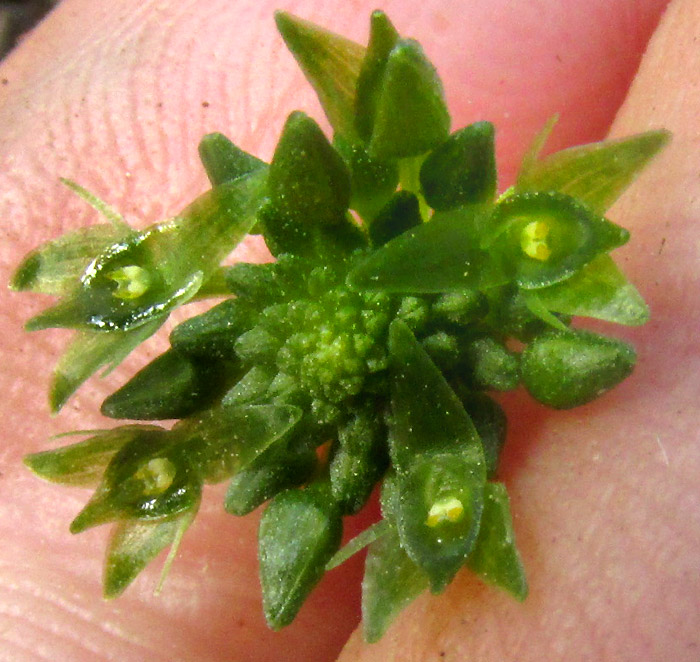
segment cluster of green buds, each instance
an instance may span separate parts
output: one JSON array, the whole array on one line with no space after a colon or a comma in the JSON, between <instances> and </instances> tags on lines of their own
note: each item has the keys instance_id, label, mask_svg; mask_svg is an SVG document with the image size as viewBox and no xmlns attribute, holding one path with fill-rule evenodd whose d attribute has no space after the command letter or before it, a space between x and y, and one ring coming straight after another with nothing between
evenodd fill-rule
<instances>
[{"instance_id":1,"label":"cluster of green buds","mask_svg":"<svg viewBox=\"0 0 700 662\"><path fill-rule=\"evenodd\" d=\"M282 12L276 16L280 32L319 97L334 132L332 143L310 117L298 111L289 116L270 165L241 150L221 134L207 135L199 151L212 187L172 220L136 231L108 206L74 183L66 182L108 220L43 245L26 257L12 280L13 288L59 295L59 302L29 321L27 329L74 328L77 335L57 365L49 399L54 412L99 368L111 369L162 325L174 308L205 297L225 297L216 306L179 324L170 334L170 347L103 402L102 413L112 418L142 421L94 433L81 443L28 456L27 465L44 479L96 489L71 526L73 533L112 521L115 525L106 560L105 594L115 597L167 546L173 551L197 512L204 484L229 480L225 510L241 517L266 503L259 530L260 571L265 615L272 629L288 625L324 572L368 546L363 587L364 629L368 641L378 640L396 614L424 589L441 593L463 565L522 600L528 589L515 545L507 492L497 478L507 419L492 392L524 387L538 401L553 408L570 408L592 401L631 374L636 352L624 341L570 327L574 315L634 326L647 321L648 307L608 254L628 240L628 232L602 215L669 137L661 130L539 157L553 122L536 138L513 187L498 196L492 123L480 121L452 133L438 74L416 41L402 38L383 12L373 13L367 48ZM224 257L248 234L261 234L275 259L272 263L221 266ZM361 510L379 485L382 518L339 550L344 518ZM172 428L145 422L178 419Z\"/></svg>"}]
</instances>

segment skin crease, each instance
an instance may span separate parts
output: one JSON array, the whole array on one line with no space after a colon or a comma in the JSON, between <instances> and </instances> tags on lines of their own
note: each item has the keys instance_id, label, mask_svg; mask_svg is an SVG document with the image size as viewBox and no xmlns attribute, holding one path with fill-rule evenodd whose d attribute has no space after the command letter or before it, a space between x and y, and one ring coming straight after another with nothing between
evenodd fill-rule
<instances>
[{"instance_id":1,"label":"skin crease","mask_svg":"<svg viewBox=\"0 0 700 662\"><path fill-rule=\"evenodd\" d=\"M612 131L618 136L664 125L675 133L674 142L609 214L634 232L632 245L619 252L623 265L651 303L654 321L642 329L618 331L635 342L641 359L635 376L603 400L571 412L548 412L517 393L506 400L511 427L502 473L511 495L516 531L530 582L530 598L521 606L462 572L442 597L419 597L379 644L366 647L354 633L340 660L595 660L696 661L700 655L697 553L700 537L697 436L697 314L686 307L697 283L698 236L691 223L700 213L697 166L700 105L699 3L685 0L671 4ZM173 214L207 186L196 156L196 143L206 131L223 130L244 148L268 159L287 113L296 107L322 117L313 96L274 31L270 10L279 6L364 42L371 2L175 2L66 0L0 68L0 216L3 220L0 266L5 283L18 259L40 241L94 221L97 216L56 182L59 175L74 178L141 226ZM151 567L117 602L101 602L99 580L107 530L96 529L72 538L66 528L88 495L37 481L19 464L23 454L57 445L45 440L51 433L106 425L96 412L102 399L165 345L155 338L105 380L92 379L54 420L47 413L45 394L52 365L69 335L61 332L22 333L21 323L47 303L44 298L3 292L2 419L7 430L0 463L0 660L333 660L358 622L359 559L331 573L291 627L276 635L266 630L261 616L255 552L256 516L235 520L221 511L222 487L210 488L160 597L151 595L159 570ZM551 147L602 138L621 104L665 1L422 1L410 12L398 0L382 4L403 34L418 37L442 75L456 128L482 118L496 122L502 187L508 184L532 134L556 111L562 116ZM244 259L264 259L254 243L236 251Z\"/></svg>"}]
</instances>

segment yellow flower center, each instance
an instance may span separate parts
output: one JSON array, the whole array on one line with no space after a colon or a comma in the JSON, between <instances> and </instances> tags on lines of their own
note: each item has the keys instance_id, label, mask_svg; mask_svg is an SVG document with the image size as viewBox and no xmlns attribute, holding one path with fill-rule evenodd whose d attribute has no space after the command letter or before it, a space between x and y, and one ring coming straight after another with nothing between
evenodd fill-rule
<instances>
[{"instance_id":1,"label":"yellow flower center","mask_svg":"<svg viewBox=\"0 0 700 662\"><path fill-rule=\"evenodd\" d=\"M547 240L550 230L549 225L543 221L532 221L525 226L521 233L520 238L521 247L524 253L530 257L540 261L547 261L552 253Z\"/></svg>"},{"instance_id":2,"label":"yellow flower center","mask_svg":"<svg viewBox=\"0 0 700 662\"><path fill-rule=\"evenodd\" d=\"M434 503L430 509L425 524L432 528L447 522L455 523L459 521L464 514L464 508L461 501L454 497L448 497Z\"/></svg>"}]
</instances>

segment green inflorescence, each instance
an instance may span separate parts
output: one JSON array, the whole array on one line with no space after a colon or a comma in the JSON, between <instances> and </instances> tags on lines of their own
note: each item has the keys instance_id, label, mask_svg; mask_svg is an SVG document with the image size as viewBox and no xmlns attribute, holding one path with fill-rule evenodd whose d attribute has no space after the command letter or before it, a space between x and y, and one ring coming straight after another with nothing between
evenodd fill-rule
<instances>
[{"instance_id":1,"label":"green inflorescence","mask_svg":"<svg viewBox=\"0 0 700 662\"><path fill-rule=\"evenodd\" d=\"M136 231L96 197L70 181L66 184L101 212L108 222L68 234L33 251L17 269L11 287L60 296L57 303L28 322L29 330L67 326L77 334L56 368L49 401L54 412L98 369L113 367L161 326L174 308L211 295L225 300L174 328L169 348L102 403L103 415L141 421L94 433L80 443L28 456L27 465L42 478L96 490L70 527L74 533L111 521L115 525L106 560L105 595L115 597L167 546L173 551L196 514L204 484L229 480L225 510L241 517L267 502L260 524L259 551L264 610L272 629L289 624L323 573L368 546L363 593L364 635L375 642L401 610L424 589L441 592L463 565L522 600L528 589L515 543L506 489L497 479L499 458L506 436L506 414L491 393L524 386L535 399L555 409L587 404L622 381L633 369L636 353L627 342L570 326L575 315L628 325L644 324L649 314L643 299L609 256L630 234L604 217L606 210L669 138L664 130L570 149L539 158L552 123L537 137L514 186L498 197L492 123L478 122L452 133L438 74L416 42L401 37L383 12L373 13L367 49L283 12L276 16L281 34L317 93L335 133L331 143L313 119L300 112L290 114L270 164L242 151L220 133L205 136L198 149L213 187L172 220ZM343 519L361 509L380 484L382 518L339 551ZM248 234L261 234L275 259L272 263L221 266L224 257ZM146 421L179 419L170 429Z\"/></svg>"}]
</instances>

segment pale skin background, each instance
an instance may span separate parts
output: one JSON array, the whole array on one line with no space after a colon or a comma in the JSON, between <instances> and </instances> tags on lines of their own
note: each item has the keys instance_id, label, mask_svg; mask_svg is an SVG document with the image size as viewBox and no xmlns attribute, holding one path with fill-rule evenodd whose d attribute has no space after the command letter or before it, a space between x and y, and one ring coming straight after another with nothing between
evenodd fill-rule
<instances>
[{"instance_id":1,"label":"pale skin background","mask_svg":"<svg viewBox=\"0 0 700 662\"><path fill-rule=\"evenodd\" d=\"M522 606L463 572L442 597L422 596L376 646L364 646L358 633L360 560L331 573L291 627L276 635L266 630L261 614L255 554L256 515L238 521L222 512L223 488L208 489L200 515L188 534L162 595L152 596L158 568L149 569L118 602L102 603L100 580L106 530L97 529L72 538L66 527L88 495L36 481L19 463L25 453L49 448L49 434L105 424L95 413L102 399L164 345L155 339L106 380L91 380L55 420L48 416L45 394L52 365L67 337L67 333L24 334L20 324L46 303L45 299L2 292L0 507L0 661L50 660L191 661L396 660L625 662L697 662L700 658L700 437L697 291L700 207L700 2L653 0L393 0L382 4L403 34L419 38L442 74L456 128L483 118L496 122L502 187L510 183L528 140L552 113L562 114L552 148L601 138L610 130L616 136L664 126L675 132L673 144L613 209L609 217L633 230L633 242L617 254L650 303L654 319L644 328L620 332L636 343L640 358L634 377L600 401L569 413L547 412L518 393L506 399L512 426L501 474L511 493L516 532L530 581L530 597ZM352 1L134 0L68 0L0 67L0 262L4 284L18 258L40 241L97 219L95 214L58 184L58 175L73 178L118 208L139 227L173 214L206 186L195 148L202 133L221 129L246 149L269 159L286 114L297 107L321 117L316 103L275 32L270 10L282 7L364 42L373 1ZM255 259L260 247L245 246L238 255Z\"/></svg>"}]
</instances>

